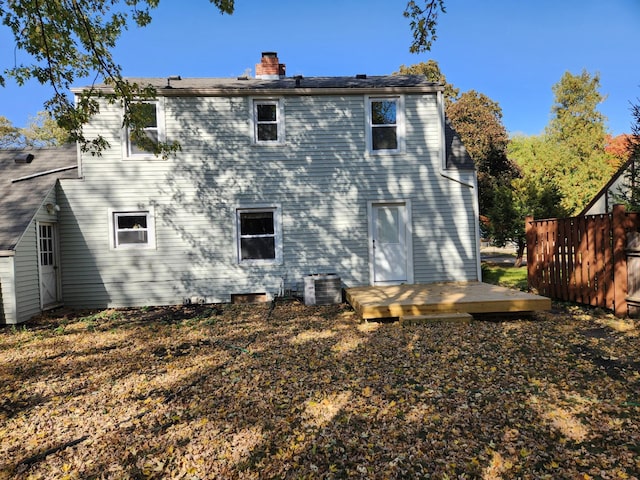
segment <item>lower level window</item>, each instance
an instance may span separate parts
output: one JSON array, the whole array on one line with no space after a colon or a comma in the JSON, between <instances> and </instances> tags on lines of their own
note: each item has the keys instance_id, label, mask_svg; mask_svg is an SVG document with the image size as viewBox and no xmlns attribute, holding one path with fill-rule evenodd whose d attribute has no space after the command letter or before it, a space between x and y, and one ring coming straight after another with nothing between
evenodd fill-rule
<instances>
[{"instance_id":1,"label":"lower level window","mask_svg":"<svg viewBox=\"0 0 640 480\"><path fill-rule=\"evenodd\" d=\"M114 244L115 248L119 248L146 247L153 246L154 235L153 228L153 218L149 211L130 211L126 212L113 212L114 238Z\"/></svg>"},{"instance_id":2,"label":"lower level window","mask_svg":"<svg viewBox=\"0 0 640 480\"><path fill-rule=\"evenodd\" d=\"M277 208L271 206L270 208L250 209L237 209L238 245L239 263L247 263L276 262L280 260L280 236L280 225Z\"/></svg>"}]
</instances>

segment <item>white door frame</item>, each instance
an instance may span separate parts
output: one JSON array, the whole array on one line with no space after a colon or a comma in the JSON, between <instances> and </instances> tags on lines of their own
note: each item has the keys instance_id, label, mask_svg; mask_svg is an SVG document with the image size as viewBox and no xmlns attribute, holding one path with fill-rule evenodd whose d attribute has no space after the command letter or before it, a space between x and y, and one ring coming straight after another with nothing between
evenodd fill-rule
<instances>
[{"instance_id":1,"label":"white door frame","mask_svg":"<svg viewBox=\"0 0 640 480\"><path fill-rule=\"evenodd\" d=\"M374 236L375 227L374 208L378 206L395 206L404 207L405 238L406 256L406 273L407 277L406 282L399 282L410 284L414 282L413 248L412 215L411 200L401 199L393 199L391 200L376 200L368 201L367 205L368 225L369 261L369 276L371 286L376 285L375 278L375 259ZM383 284L381 281L376 284Z\"/></svg>"},{"instance_id":2,"label":"white door frame","mask_svg":"<svg viewBox=\"0 0 640 480\"><path fill-rule=\"evenodd\" d=\"M40 306L42 310L53 308L60 305L61 299L61 275L59 263L60 258L59 253L59 244L57 232L57 222L41 222L36 222L37 236L37 250L38 280L38 284L40 296ZM44 303L43 279L44 275L42 263L42 255L43 255L41 239L41 226L51 226L52 243L51 241L52 254L48 260L55 276L54 284L55 292L55 297L53 301L49 303Z\"/></svg>"}]
</instances>

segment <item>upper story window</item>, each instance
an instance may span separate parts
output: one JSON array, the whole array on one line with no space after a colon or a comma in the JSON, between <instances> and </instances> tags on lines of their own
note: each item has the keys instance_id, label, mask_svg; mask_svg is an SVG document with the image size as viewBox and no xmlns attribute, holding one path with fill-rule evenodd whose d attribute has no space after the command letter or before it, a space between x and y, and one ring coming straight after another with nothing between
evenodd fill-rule
<instances>
[{"instance_id":1,"label":"upper story window","mask_svg":"<svg viewBox=\"0 0 640 480\"><path fill-rule=\"evenodd\" d=\"M403 151L404 147L404 106L403 97L397 96L392 97L368 97L368 104L366 113L368 126L367 131L367 136L368 150L373 153L397 153Z\"/></svg>"},{"instance_id":2,"label":"upper story window","mask_svg":"<svg viewBox=\"0 0 640 480\"><path fill-rule=\"evenodd\" d=\"M238 258L239 264L280 263L282 256L282 240L280 214L279 207L267 207L263 208L243 208L237 210L237 220Z\"/></svg>"},{"instance_id":3,"label":"upper story window","mask_svg":"<svg viewBox=\"0 0 640 480\"><path fill-rule=\"evenodd\" d=\"M112 226L112 247L117 249L128 248L151 248L155 247L155 230L153 212L147 210L142 211L115 211L111 212L110 222Z\"/></svg>"},{"instance_id":4,"label":"upper story window","mask_svg":"<svg viewBox=\"0 0 640 480\"><path fill-rule=\"evenodd\" d=\"M252 117L255 143L262 144L277 144L284 143L284 127L282 101L275 98L275 100L253 100L253 113Z\"/></svg>"},{"instance_id":5,"label":"upper story window","mask_svg":"<svg viewBox=\"0 0 640 480\"><path fill-rule=\"evenodd\" d=\"M126 156L132 158L155 158L153 152L153 144L157 144L164 141L164 132L162 126L162 112L159 100L133 103L130 105L131 117L132 122L142 126L142 138L135 138L133 131L129 128L126 129Z\"/></svg>"}]
</instances>

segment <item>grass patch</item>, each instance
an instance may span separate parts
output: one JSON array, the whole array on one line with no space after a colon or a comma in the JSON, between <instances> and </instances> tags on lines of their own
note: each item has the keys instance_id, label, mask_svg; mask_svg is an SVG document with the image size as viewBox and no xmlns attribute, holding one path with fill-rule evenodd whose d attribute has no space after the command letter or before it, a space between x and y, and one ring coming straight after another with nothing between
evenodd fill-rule
<instances>
[{"instance_id":1,"label":"grass patch","mask_svg":"<svg viewBox=\"0 0 640 480\"><path fill-rule=\"evenodd\" d=\"M528 290L527 274L527 270L526 266L518 267L503 265L497 265L483 262L482 267L483 282L526 291Z\"/></svg>"}]
</instances>

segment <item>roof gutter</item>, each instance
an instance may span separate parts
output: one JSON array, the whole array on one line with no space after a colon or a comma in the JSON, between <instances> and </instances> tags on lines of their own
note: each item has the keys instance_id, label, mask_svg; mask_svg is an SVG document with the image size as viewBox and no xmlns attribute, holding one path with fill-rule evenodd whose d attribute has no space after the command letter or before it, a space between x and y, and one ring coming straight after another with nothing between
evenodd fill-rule
<instances>
[{"instance_id":1,"label":"roof gutter","mask_svg":"<svg viewBox=\"0 0 640 480\"><path fill-rule=\"evenodd\" d=\"M218 87L202 88L176 88L166 89L161 86L151 86L155 87L157 96L175 97L224 96L232 96L277 95L281 96L294 95L334 95L338 94L347 95L361 95L375 93L380 94L425 93L434 93L443 91L441 86L402 87L342 87L330 88L326 87L314 88L250 88L222 88ZM93 90L103 94L114 94L113 88L97 88ZM75 94L83 93L87 89L81 88L72 88L71 91Z\"/></svg>"},{"instance_id":2,"label":"roof gutter","mask_svg":"<svg viewBox=\"0 0 640 480\"><path fill-rule=\"evenodd\" d=\"M56 173L62 172L78 168L77 164L72 166L62 167L55 169L50 170L36 173L15 179L11 179L11 183L15 183L51 174Z\"/></svg>"}]
</instances>

